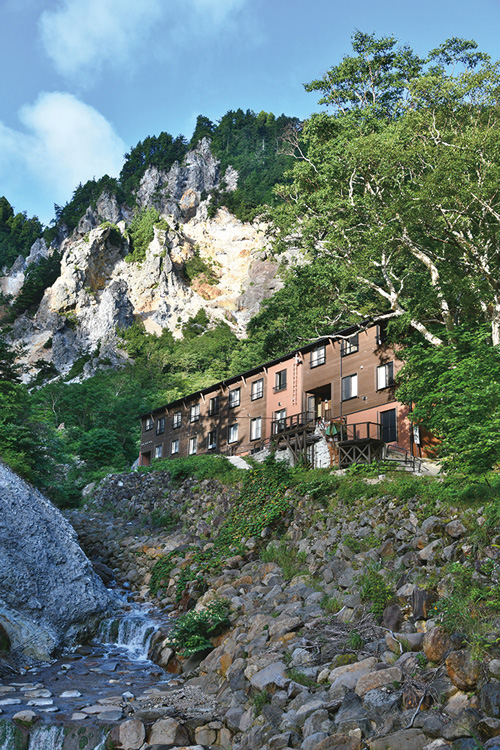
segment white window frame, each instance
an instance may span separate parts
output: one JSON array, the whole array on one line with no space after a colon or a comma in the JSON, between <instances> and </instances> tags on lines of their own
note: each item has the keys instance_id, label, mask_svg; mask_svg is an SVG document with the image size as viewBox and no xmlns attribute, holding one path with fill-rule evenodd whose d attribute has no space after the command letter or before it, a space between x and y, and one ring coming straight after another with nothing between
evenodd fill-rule
<instances>
[{"instance_id":1,"label":"white window frame","mask_svg":"<svg viewBox=\"0 0 500 750\"><path fill-rule=\"evenodd\" d=\"M192 423L200 420L200 404L199 402L190 406L190 422Z\"/></svg>"},{"instance_id":2,"label":"white window frame","mask_svg":"<svg viewBox=\"0 0 500 750\"><path fill-rule=\"evenodd\" d=\"M310 362L310 367L313 368L323 365L326 361L326 345L322 345L317 347L311 351Z\"/></svg>"},{"instance_id":3,"label":"white window frame","mask_svg":"<svg viewBox=\"0 0 500 750\"><path fill-rule=\"evenodd\" d=\"M394 365L393 361L384 364L377 367L377 382L376 386L377 390L382 390L390 387L394 385Z\"/></svg>"},{"instance_id":4,"label":"white window frame","mask_svg":"<svg viewBox=\"0 0 500 750\"><path fill-rule=\"evenodd\" d=\"M179 440L178 438L171 440L171 454L173 455L179 453Z\"/></svg>"},{"instance_id":5,"label":"white window frame","mask_svg":"<svg viewBox=\"0 0 500 750\"><path fill-rule=\"evenodd\" d=\"M154 425L154 419L151 417L147 417L145 418L144 427L144 431L149 431L153 429Z\"/></svg>"},{"instance_id":6,"label":"white window frame","mask_svg":"<svg viewBox=\"0 0 500 750\"><path fill-rule=\"evenodd\" d=\"M236 407L240 405L241 397L241 390L239 387L229 391L229 398L228 403L230 408Z\"/></svg>"},{"instance_id":7,"label":"white window frame","mask_svg":"<svg viewBox=\"0 0 500 750\"><path fill-rule=\"evenodd\" d=\"M163 455L162 445L159 445L155 446L155 451L154 455L155 459L160 459L163 457L162 453Z\"/></svg>"},{"instance_id":8,"label":"white window frame","mask_svg":"<svg viewBox=\"0 0 500 750\"><path fill-rule=\"evenodd\" d=\"M358 378L357 373L352 375L346 376L342 378L341 389L341 393L342 401L345 401L354 398L358 396Z\"/></svg>"},{"instance_id":9,"label":"white window frame","mask_svg":"<svg viewBox=\"0 0 500 750\"><path fill-rule=\"evenodd\" d=\"M264 392L264 380L265 379L261 378L257 380L252 382L251 387L251 401L257 400L263 398Z\"/></svg>"},{"instance_id":10,"label":"white window frame","mask_svg":"<svg viewBox=\"0 0 500 750\"><path fill-rule=\"evenodd\" d=\"M197 452L197 436L194 436L189 438L189 447L188 454L191 455L195 455Z\"/></svg>"},{"instance_id":11,"label":"white window frame","mask_svg":"<svg viewBox=\"0 0 500 750\"><path fill-rule=\"evenodd\" d=\"M210 430L207 436L207 450L213 450L217 448L217 429L212 429L214 430ZM213 439L211 443L211 440L211 436L213 436Z\"/></svg>"},{"instance_id":12,"label":"white window frame","mask_svg":"<svg viewBox=\"0 0 500 750\"><path fill-rule=\"evenodd\" d=\"M156 428L156 433L157 435L162 434L165 432L165 417L161 417L157 419Z\"/></svg>"},{"instance_id":13,"label":"white window frame","mask_svg":"<svg viewBox=\"0 0 500 750\"><path fill-rule=\"evenodd\" d=\"M220 409L220 397L221 396L217 395L209 399L209 416L213 416L219 413Z\"/></svg>"},{"instance_id":14,"label":"white window frame","mask_svg":"<svg viewBox=\"0 0 500 750\"><path fill-rule=\"evenodd\" d=\"M255 418L251 419L250 424L250 440L256 440L261 439L262 435L262 419L260 416Z\"/></svg>"},{"instance_id":15,"label":"white window frame","mask_svg":"<svg viewBox=\"0 0 500 750\"><path fill-rule=\"evenodd\" d=\"M182 411L176 411L178 412L174 412L173 416L172 427L174 429L181 427L182 421Z\"/></svg>"},{"instance_id":16,"label":"white window frame","mask_svg":"<svg viewBox=\"0 0 500 750\"><path fill-rule=\"evenodd\" d=\"M238 423L235 423L228 426L228 442L229 444L236 443L238 440Z\"/></svg>"}]
</instances>

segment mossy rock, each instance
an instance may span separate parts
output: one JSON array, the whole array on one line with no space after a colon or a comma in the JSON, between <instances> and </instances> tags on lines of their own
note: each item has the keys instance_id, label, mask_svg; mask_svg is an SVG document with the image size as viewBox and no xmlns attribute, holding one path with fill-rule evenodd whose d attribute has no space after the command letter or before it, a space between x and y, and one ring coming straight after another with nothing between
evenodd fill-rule
<instances>
[{"instance_id":1,"label":"mossy rock","mask_svg":"<svg viewBox=\"0 0 500 750\"><path fill-rule=\"evenodd\" d=\"M332 664L332 668L335 668L356 662L358 658L356 654L346 653L344 654L339 654L333 659Z\"/></svg>"}]
</instances>

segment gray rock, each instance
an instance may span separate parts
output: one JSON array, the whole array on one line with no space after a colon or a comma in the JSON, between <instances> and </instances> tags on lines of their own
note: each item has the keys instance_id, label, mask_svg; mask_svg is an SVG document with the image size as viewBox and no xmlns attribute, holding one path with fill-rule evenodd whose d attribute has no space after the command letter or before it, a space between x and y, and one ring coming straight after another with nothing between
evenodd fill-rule
<instances>
[{"instance_id":1,"label":"gray rock","mask_svg":"<svg viewBox=\"0 0 500 750\"><path fill-rule=\"evenodd\" d=\"M250 681L253 687L257 690L263 690L269 685L274 684L279 687L283 687L287 683L287 679L285 675L286 671L286 665L282 662L274 662L250 677Z\"/></svg>"},{"instance_id":2,"label":"gray rock","mask_svg":"<svg viewBox=\"0 0 500 750\"><path fill-rule=\"evenodd\" d=\"M58 647L71 644L92 631L110 603L108 593L77 543L76 533L58 510L40 493L22 480L0 462L0 622L9 637L12 649L18 649L28 656L45 659Z\"/></svg>"}]
</instances>

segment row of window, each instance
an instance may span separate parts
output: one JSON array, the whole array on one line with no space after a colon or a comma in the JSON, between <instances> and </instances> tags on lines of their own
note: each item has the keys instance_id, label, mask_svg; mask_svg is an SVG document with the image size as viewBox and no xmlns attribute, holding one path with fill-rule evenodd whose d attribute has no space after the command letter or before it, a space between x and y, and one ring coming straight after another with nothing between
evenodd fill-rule
<instances>
[{"instance_id":1,"label":"row of window","mask_svg":"<svg viewBox=\"0 0 500 750\"><path fill-rule=\"evenodd\" d=\"M376 390L382 390L394 385L394 366L392 360L391 362L378 366L376 370ZM341 386L341 400L345 401L357 397L358 393L358 378L357 374L342 377ZM263 397L263 379L259 379L252 384L251 397L255 400ZM286 389L286 369L276 373L276 384L274 388L274 392ZM229 407L235 407L240 405L241 388L229 391ZM213 416L219 413L220 403L220 397L218 395L210 399L209 406L209 415ZM190 423L200 420L200 402L190 406ZM182 426L182 412L178 411L173 414L172 428L178 428ZM156 424L156 435L163 434L165 430L165 417L159 417ZM145 419L145 431L153 429L154 421L150 416ZM316 365L322 364L321 355L317 354ZM314 352L318 352L325 347L320 347ZM251 424L259 419L251 420Z\"/></svg>"},{"instance_id":2,"label":"row of window","mask_svg":"<svg viewBox=\"0 0 500 750\"><path fill-rule=\"evenodd\" d=\"M262 435L262 418L258 417L250 420L250 439L253 441L260 439ZM238 423L228 426L228 444L237 443L239 435ZM207 445L207 450L213 450L217 448L217 429L213 429L208 434L206 439ZM188 451L189 455L193 455L197 453L198 443L198 436L191 436L188 442ZM178 438L171 441L171 455L179 453L179 446L180 442ZM155 458L162 458L163 454L163 446L159 445L155 447Z\"/></svg>"}]
</instances>

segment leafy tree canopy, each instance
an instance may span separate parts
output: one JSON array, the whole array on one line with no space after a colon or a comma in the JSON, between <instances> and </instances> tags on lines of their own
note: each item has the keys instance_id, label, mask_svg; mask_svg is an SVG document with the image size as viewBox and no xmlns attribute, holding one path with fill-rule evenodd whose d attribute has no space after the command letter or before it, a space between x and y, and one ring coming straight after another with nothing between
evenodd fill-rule
<instances>
[{"instance_id":1,"label":"leafy tree canopy","mask_svg":"<svg viewBox=\"0 0 500 750\"><path fill-rule=\"evenodd\" d=\"M13 208L7 199L3 195L0 199L0 271L5 266L10 267L19 255L26 257L29 253L31 247L35 240L41 236L42 229L42 225L37 217L28 218L26 212L15 214Z\"/></svg>"}]
</instances>

